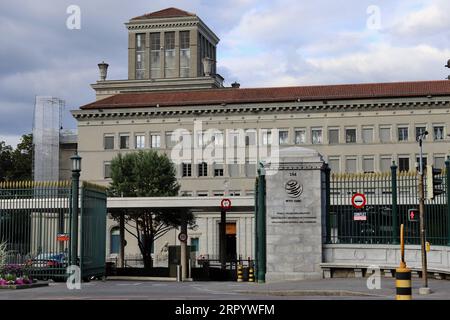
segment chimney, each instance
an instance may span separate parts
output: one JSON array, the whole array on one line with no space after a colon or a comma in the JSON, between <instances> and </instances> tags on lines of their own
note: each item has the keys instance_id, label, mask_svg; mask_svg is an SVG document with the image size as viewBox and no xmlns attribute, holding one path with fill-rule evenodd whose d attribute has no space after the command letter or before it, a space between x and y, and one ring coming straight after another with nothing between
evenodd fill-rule
<instances>
[{"instance_id":1,"label":"chimney","mask_svg":"<svg viewBox=\"0 0 450 320\"><path fill-rule=\"evenodd\" d=\"M231 87L234 88L240 88L240 83L239 83L235 81L235 82L231 84Z\"/></svg>"},{"instance_id":2,"label":"chimney","mask_svg":"<svg viewBox=\"0 0 450 320\"><path fill-rule=\"evenodd\" d=\"M103 61L103 62L98 64L99 71L100 75L100 81L105 81L107 77L107 73L109 65Z\"/></svg>"},{"instance_id":3,"label":"chimney","mask_svg":"<svg viewBox=\"0 0 450 320\"><path fill-rule=\"evenodd\" d=\"M212 70L212 64L213 60L211 58L207 57L206 57L202 59L204 74L204 76L209 77L211 76Z\"/></svg>"}]
</instances>

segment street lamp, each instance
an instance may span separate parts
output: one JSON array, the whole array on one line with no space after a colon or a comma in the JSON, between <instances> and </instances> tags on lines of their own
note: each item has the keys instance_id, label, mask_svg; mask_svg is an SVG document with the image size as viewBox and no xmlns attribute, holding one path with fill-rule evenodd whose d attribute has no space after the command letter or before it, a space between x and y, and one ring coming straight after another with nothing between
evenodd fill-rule
<instances>
[{"instance_id":1,"label":"street lamp","mask_svg":"<svg viewBox=\"0 0 450 320\"><path fill-rule=\"evenodd\" d=\"M450 68L450 58L447 62L447 65L446 63L445 67ZM446 79L450 80L450 74Z\"/></svg>"},{"instance_id":2,"label":"street lamp","mask_svg":"<svg viewBox=\"0 0 450 320\"><path fill-rule=\"evenodd\" d=\"M423 287L419 289L419 294L428 294L432 291L428 288L427 265L427 259L425 247L425 236L424 205L424 183L423 178L424 174L423 165L423 149L422 147L423 143L423 139L428 135L428 131L424 131L417 135L416 139L419 144L420 149L419 170L419 179L418 188L419 204L420 226L421 249L422 261L422 271Z\"/></svg>"},{"instance_id":3,"label":"street lamp","mask_svg":"<svg viewBox=\"0 0 450 320\"><path fill-rule=\"evenodd\" d=\"M77 254L78 244L78 226L79 192L79 182L81 167L81 158L77 153L71 157L72 171L72 190L71 223L71 236L70 240L71 246L71 252L70 256L72 265L77 265L78 253Z\"/></svg>"}]
</instances>

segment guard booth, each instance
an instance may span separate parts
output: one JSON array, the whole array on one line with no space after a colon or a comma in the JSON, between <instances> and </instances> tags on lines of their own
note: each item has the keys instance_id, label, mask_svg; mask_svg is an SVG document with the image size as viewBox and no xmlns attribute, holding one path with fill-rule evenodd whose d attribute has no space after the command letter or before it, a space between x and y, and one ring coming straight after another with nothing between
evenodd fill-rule
<instances>
[{"instance_id":1,"label":"guard booth","mask_svg":"<svg viewBox=\"0 0 450 320\"><path fill-rule=\"evenodd\" d=\"M169 277L177 277L177 266L182 264L181 263L181 247L180 245L177 245L173 246L169 246L168 249L168 257ZM195 252L191 252L191 246L187 246L187 250L190 254L186 255L186 265L189 266L190 261L194 261L195 259Z\"/></svg>"},{"instance_id":2,"label":"guard booth","mask_svg":"<svg viewBox=\"0 0 450 320\"><path fill-rule=\"evenodd\" d=\"M106 203L106 193L103 187L85 182L81 183L79 191L79 204L78 219L73 219L73 194L70 181L40 182L6 182L0 183L0 243L6 243L7 254L5 264L19 265L23 271L36 278L45 279L52 279L56 281L64 281L68 278L67 269L71 264L79 267L82 279L86 280L92 277L103 277L105 272L106 220L107 216ZM77 257L75 262L71 260L73 256ZM77 246L72 246L74 238ZM72 225L75 220L78 225ZM73 255L73 248L77 249Z\"/></svg>"}]
</instances>

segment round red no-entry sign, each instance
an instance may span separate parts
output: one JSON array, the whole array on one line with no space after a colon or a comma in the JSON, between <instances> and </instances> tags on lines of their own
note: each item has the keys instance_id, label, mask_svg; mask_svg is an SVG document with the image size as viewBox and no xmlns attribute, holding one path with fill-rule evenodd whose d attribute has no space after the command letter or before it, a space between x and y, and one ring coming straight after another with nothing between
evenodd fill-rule
<instances>
[{"instance_id":1,"label":"round red no-entry sign","mask_svg":"<svg viewBox=\"0 0 450 320\"><path fill-rule=\"evenodd\" d=\"M354 207L358 209L362 208L366 205L367 201L365 194L357 193L352 196L351 202L353 206Z\"/></svg>"},{"instance_id":2,"label":"round red no-entry sign","mask_svg":"<svg viewBox=\"0 0 450 320\"><path fill-rule=\"evenodd\" d=\"M223 200L222 198L220 205L223 210L227 210L231 209L231 200L226 198L224 198Z\"/></svg>"}]
</instances>

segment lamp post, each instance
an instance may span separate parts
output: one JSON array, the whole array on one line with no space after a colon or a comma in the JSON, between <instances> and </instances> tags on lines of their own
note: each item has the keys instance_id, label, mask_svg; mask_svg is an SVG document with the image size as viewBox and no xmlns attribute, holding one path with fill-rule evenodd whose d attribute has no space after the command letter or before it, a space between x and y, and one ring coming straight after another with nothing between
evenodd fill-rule
<instances>
[{"instance_id":1,"label":"lamp post","mask_svg":"<svg viewBox=\"0 0 450 320\"><path fill-rule=\"evenodd\" d=\"M77 153L71 157L72 171L72 199L71 232L71 255L70 259L72 265L77 265L77 261L78 255L77 251L78 247L78 228L79 190L79 182L81 167L81 158Z\"/></svg>"},{"instance_id":2,"label":"lamp post","mask_svg":"<svg viewBox=\"0 0 450 320\"><path fill-rule=\"evenodd\" d=\"M419 206L420 228L421 251L422 259L422 273L423 287L419 289L419 294L430 294L430 289L428 288L427 265L427 258L425 246L425 242L426 238L425 233L424 200L424 183L423 178L424 174L423 165L423 139L428 135L428 131L424 131L417 135L417 141L419 144L420 149L419 168L419 179L418 184Z\"/></svg>"}]
</instances>

